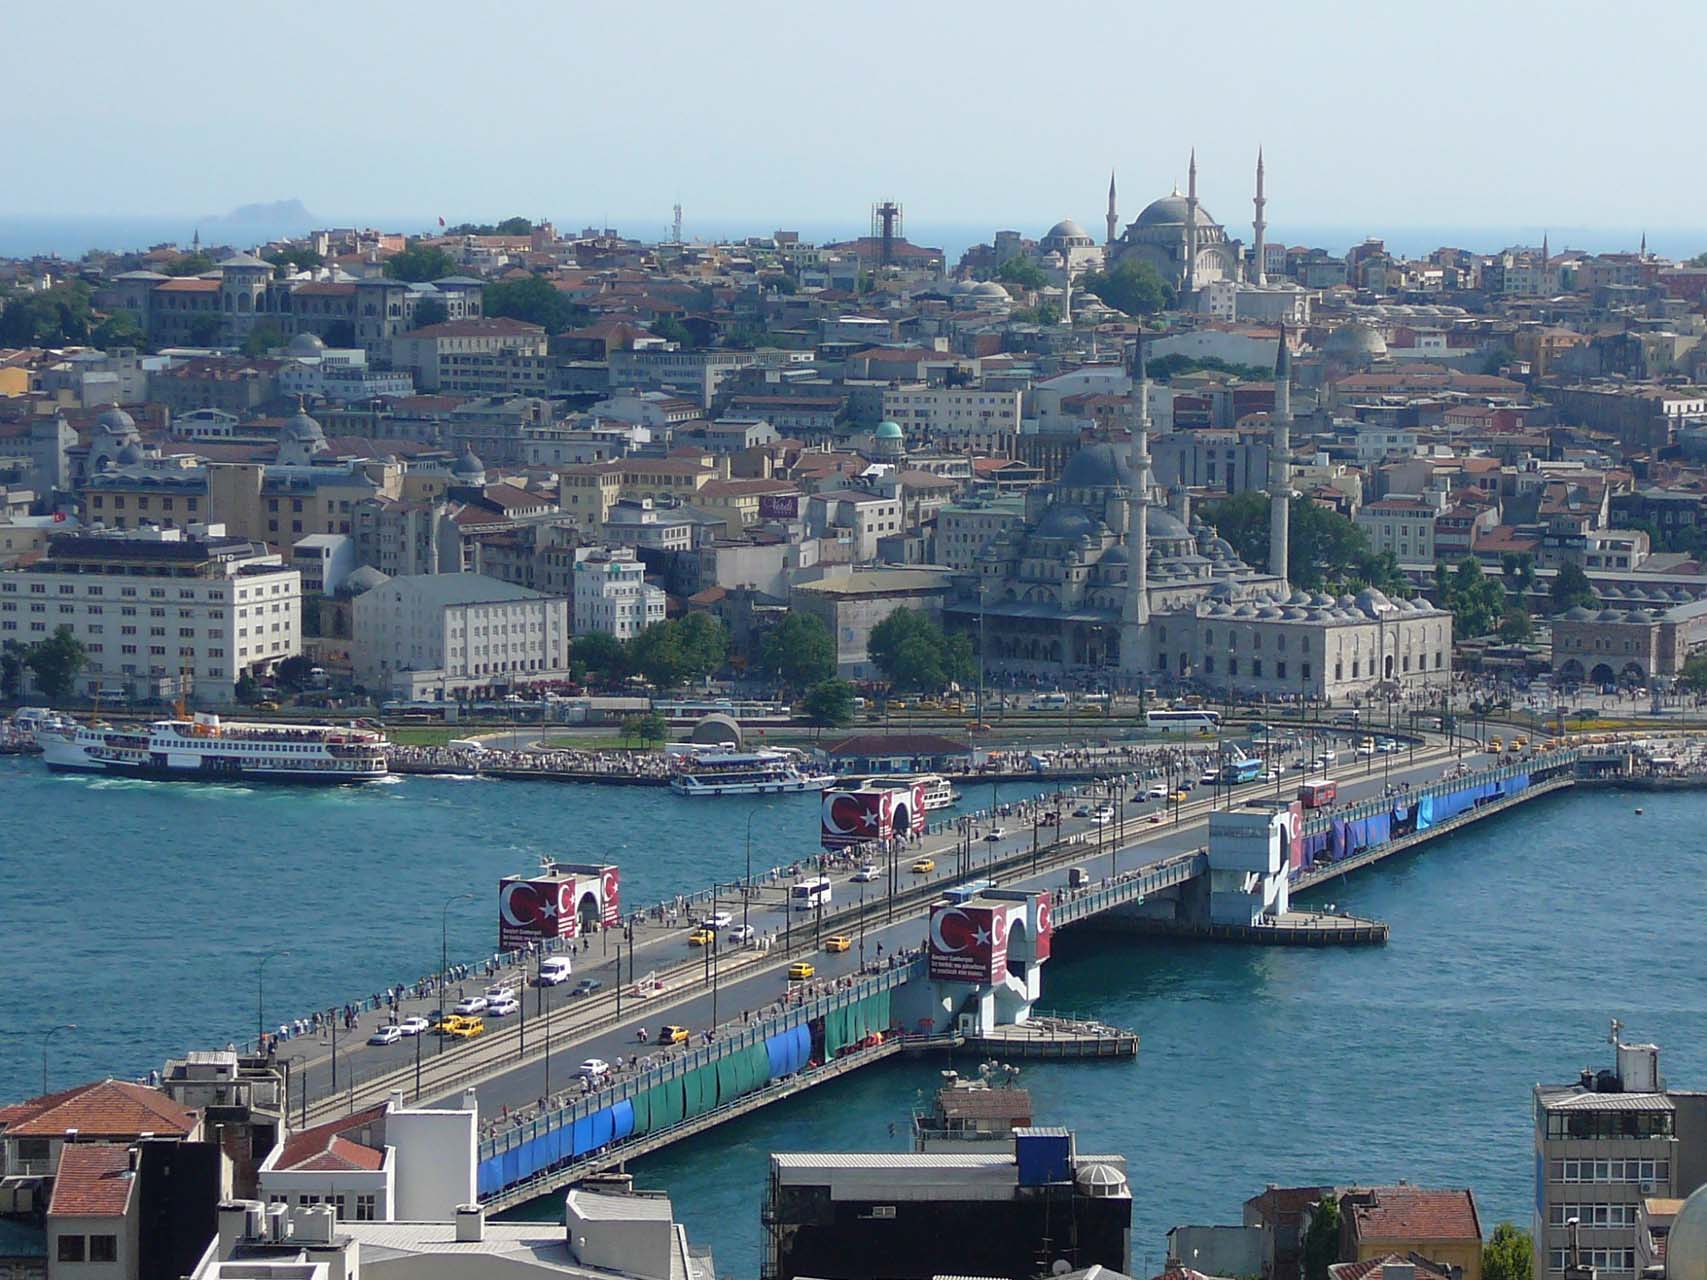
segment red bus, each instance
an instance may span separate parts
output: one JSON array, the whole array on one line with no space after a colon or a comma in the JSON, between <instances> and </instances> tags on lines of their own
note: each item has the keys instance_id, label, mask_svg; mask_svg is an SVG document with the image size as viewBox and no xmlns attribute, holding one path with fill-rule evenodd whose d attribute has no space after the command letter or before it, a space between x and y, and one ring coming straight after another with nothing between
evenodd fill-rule
<instances>
[{"instance_id":1,"label":"red bus","mask_svg":"<svg viewBox=\"0 0 1707 1280\"><path fill-rule=\"evenodd\" d=\"M1333 803L1337 797L1337 782L1332 780L1306 781L1299 787L1298 798L1306 809L1319 808Z\"/></svg>"}]
</instances>

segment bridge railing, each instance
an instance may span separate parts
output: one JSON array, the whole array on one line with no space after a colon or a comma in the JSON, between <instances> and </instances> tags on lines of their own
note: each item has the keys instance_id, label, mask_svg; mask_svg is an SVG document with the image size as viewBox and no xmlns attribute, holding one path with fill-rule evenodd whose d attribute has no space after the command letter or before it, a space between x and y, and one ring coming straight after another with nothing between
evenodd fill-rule
<instances>
[{"instance_id":1,"label":"bridge railing","mask_svg":"<svg viewBox=\"0 0 1707 1280\"><path fill-rule=\"evenodd\" d=\"M1062 926L1073 923L1113 907L1125 904L1134 898L1182 883L1202 874L1207 865L1206 850L1196 849L1120 874L1107 882L1084 888L1059 890L1061 897L1052 905L1055 923Z\"/></svg>"},{"instance_id":2,"label":"bridge railing","mask_svg":"<svg viewBox=\"0 0 1707 1280\"><path fill-rule=\"evenodd\" d=\"M1573 748L1531 757L1518 762L1482 769L1432 782L1404 793L1405 803L1414 803L1426 796L1447 795L1483 784L1504 781L1519 775L1544 773L1574 765L1579 753ZM1322 810L1313 810L1306 819L1304 830L1306 837L1329 829L1334 821L1355 821L1390 809L1394 801L1393 795L1380 795Z\"/></svg>"}]
</instances>

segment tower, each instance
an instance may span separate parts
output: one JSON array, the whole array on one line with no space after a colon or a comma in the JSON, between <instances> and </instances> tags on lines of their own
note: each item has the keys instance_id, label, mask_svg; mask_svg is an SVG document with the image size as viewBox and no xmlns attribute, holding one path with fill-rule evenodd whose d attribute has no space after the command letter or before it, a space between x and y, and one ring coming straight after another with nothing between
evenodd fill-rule
<instances>
[{"instance_id":1,"label":"tower","mask_svg":"<svg viewBox=\"0 0 1707 1280\"><path fill-rule=\"evenodd\" d=\"M1537 289L1539 293L1548 294L1552 293L1552 287L1549 282L1549 269L1550 257L1548 233L1544 231L1543 242L1541 247L1539 269L1537 276Z\"/></svg>"},{"instance_id":2,"label":"tower","mask_svg":"<svg viewBox=\"0 0 1707 1280\"><path fill-rule=\"evenodd\" d=\"M1148 541L1146 521L1150 481L1150 459L1147 442L1149 424L1148 405L1149 386L1143 334L1140 330L1135 345L1134 378L1137 403L1131 457L1135 483L1128 494L1126 546L1128 561L1125 598L1123 603L1120 643L1121 666L1125 671L1135 673L1142 669L1141 648L1149 617L1147 586Z\"/></svg>"},{"instance_id":3,"label":"tower","mask_svg":"<svg viewBox=\"0 0 1707 1280\"><path fill-rule=\"evenodd\" d=\"M1197 194L1197 169L1195 159L1195 147L1191 150L1188 173L1186 245L1187 257L1186 288L1188 293L1195 296L1197 285L1197 253L1198 249L1197 218L1198 203Z\"/></svg>"},{"instance_id":4,"label":"tower","mask_svg":"<svg viewBox=\"0 0 1707 1280\"><path fill-rule=\"evenodd\" d=\"M1290 398L1291 361L1285 328L1282 324L1274 371L1275 390L1270 449L1270 573L1285 581L1288 575L1288 550L1290 503L1290 428L1292 417Z\"/></svg>"},{"instance_id":5,"label":"tower","mask_svg":"<svg viewBox=\"0 0 1707 1280\"><path fill-rule=\"evenodd\" d=\"M1254 283L1260 287L1266 285L1265 258L1265 239L1266 225L1265 216L1264 171L1263 153L1260 146L1256 164L1256 178L1253 227L1254 233Z\"/></svg>"},{"instance_id":6,"label":"tower","mask_svg":"<svg viewBox=\"0 0 1707 1280\"><path fill-rule=\"evenodd\" d=\"M678 202L673 205L672 242L678 245L682 243L683 215L682 205Z\"/></svg>"},{"instance_id":7,"label":"tower","mask_svg":"<svg viewBox=\"0 0 1707 1280\"><path fill-rule=\"evenodd\" d=\"M1112 249L1118 235L1118 223L1115 174L1111 168L1110 181L1108 189L1106 220L1106 246Z\"/></svg>"},{"instance_id":8,"label":"tower","mask_svg":"<svg viewBox=\"0 0 1707 1280\"><path fill-rule=\"evenodd\" d=\"M880 240L881 265L888 266L894 263L894 247L897 239L904 236L902 207L894 200L886 200L872 206L872 236Z\"/></svg>"}]
</instances>

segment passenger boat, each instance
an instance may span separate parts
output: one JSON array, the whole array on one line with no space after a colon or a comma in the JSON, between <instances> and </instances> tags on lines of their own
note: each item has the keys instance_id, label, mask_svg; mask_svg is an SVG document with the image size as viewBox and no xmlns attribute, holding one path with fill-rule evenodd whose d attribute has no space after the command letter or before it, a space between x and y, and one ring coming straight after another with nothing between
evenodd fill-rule
<instances>
[{"instance_id":1,"label":"passenger boat","mask_svg":"<svg viewBox=\"0 0 1707 1280\"><path fill-rule=\"evenodd\" d=\"M896 774L892 775L876 775L855 780L848 784L852 789L871 788L898 788L923 785L925 789L924 805L927 812L943 809L952 806L959 797L954 791L948 779L939 774Z\"/></svg>"},{"instance_id":2,"label":"passenger boat","mask_svg":"<svg viewBox=\"0 0 1707 1280\"><path fill-rule=\"evenodd\" d=\"M786 749L737 750L721 747L700 748L687 746L670 748L670 787L679 794L693 796L756 795L823 791L835 782L834 774L815 771L800 752Z\"/></svg>"},{"instance_id":3,"label":"passenger boat","mask_svg":"<svg viewBox=\"0 0 1707 1280\"><path fill-rule=\"evenodd\" d=\"M180 709L179 717L138 725L57 723L39 728L36 735L46 764L54 770L154 779L221 782L260 781L317 784L345 784L384 778L388 773L385 736L375 731L321 724L279 724L222 720L216 715L198 713L186 718Z\"/></svg>"}]
</instances>

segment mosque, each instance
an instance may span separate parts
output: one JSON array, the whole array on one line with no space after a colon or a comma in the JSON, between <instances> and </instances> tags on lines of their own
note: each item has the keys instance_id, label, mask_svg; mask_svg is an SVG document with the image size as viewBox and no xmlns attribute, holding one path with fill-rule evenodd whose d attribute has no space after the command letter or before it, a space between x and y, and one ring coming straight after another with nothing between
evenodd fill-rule
<instances>
[{"instance_id":1,"label":"mosque","mask_svg":"<svg viewBox=\"0 0 1707 1280\"><path fill-rule=\"evenodd\" d=\"M1141 341L1135 352L1138 419L1130 444L1091 442L1069 459L1056 484L1028 492L1024 522L988 542L971 573L956 575L944 610L949 624L981 636L988 671L1052 681L1077 673L1125 687L1191 684L1217 692L1322 699L1447 685L1451 674L1451 615L1421 599L1392 598L1375 589L1337 596L1294 590L1288 580L1291 358L1283 340L1275 366L1276 400L1270 478L1270 564L1248 566L1215 531L1193 516L1186 489L1157 492L1148 448L1147 377Z\"/></svg>"}]
</instances>

